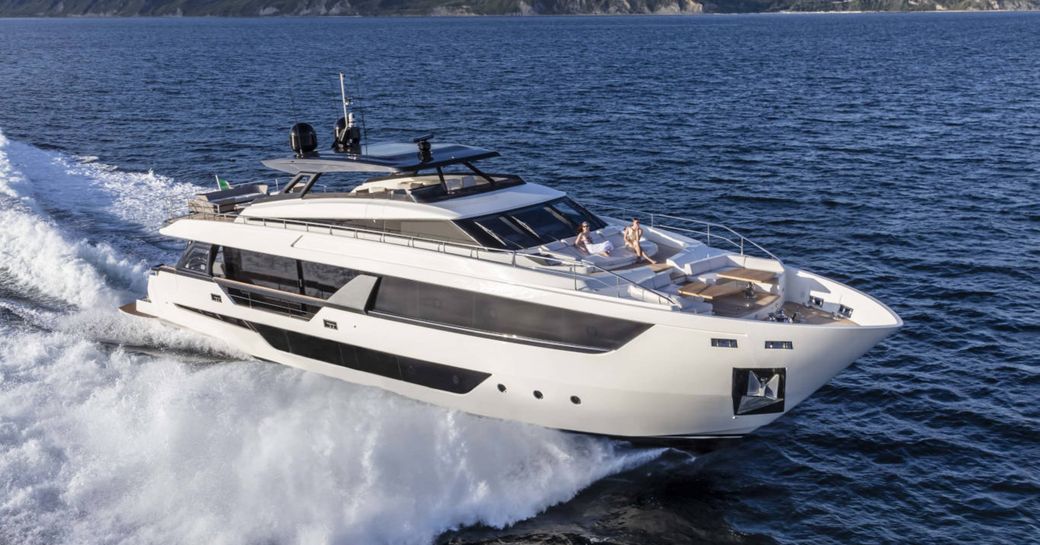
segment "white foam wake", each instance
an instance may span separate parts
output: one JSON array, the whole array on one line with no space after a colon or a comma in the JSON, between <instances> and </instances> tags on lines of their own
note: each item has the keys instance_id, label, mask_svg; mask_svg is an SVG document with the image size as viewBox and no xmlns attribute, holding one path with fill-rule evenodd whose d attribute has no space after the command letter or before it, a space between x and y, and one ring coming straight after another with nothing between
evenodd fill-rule
<instances>
[{"instance_id":1,"label":"white foam wake","mask_svg":"<svg viewBox=\"0 0 1040 545\"><path fill-rule=\"evenodd\" d=\"M23 195L32 194L34 200L49 208L95 216L102 212L123 223L155 230L168 218L183 212L187 200L200 189L193 184L176 181L153 172L129 172L98 161L96 157L73 157L58 152L43 150L21 142L7 140L0 133L0 150L9 166L17 170L21 178L32 181L18 190Z\"/></svg>"},{"instance_id":2,"label":"white foam wake","mask_svg":"<svg viewBox=\"0 0 1040 545\"><path fill-rule=\"evenodd\" d=\"M481 522L498 527L531 516L606 475L649 459L650 451L619 451L612 442L461 414L420 404L392 395L271 364L230 362L193 369L169 358L152 359L119 350L107 351L75 334L5 333L0 341L0 483L2 490L0 543L219 543L223 544L428 543L444 529Z\"/></svg>"},{"instance_id":3,"label":"white foam wake","mask_svg":"<svg viewBox=\"0 0 1040 545\"><path fill-rule=\"evenodd\" d=\"M112 305L128 297L121 291L127 289L141 289L144 267L118 255L106 242L90 244L80 240L69 240L58 224L41 211L41 206L33 196L35 183L46 183L43 178L31 179L24 173L18 159L11 157L17 146L0 134L0 270L22 290L30 291L38 297L81 307ZM31 153L21 161L32 163L35 159ZM64 191L76 191L77 187L65 187ZM120 287L113 290L107 280Z\"/></svg>"},{"instance_id":4,"label":"white foam wake","mask_svg":"<svg viewBox=\"0 0 1040 545\"><path fill-rule=\"evenodd\" d=\"M61 202L46 201L33 187L76 189L84 202L134 225L154 228L160 222L144 209L155 201L146 195L138 202L110 198L121 176L143 176L155 181L146 191L161 192L179 184L152 174L124 173L4 139L0 133L0 272L19 288L66 304L66 310L31 309L33 299L1 305L20 319L0 318L0 543L41 544L68 543L365 544L426 544L445 529L478 523L500 526L531 516L606 475L646 461L657 452L623 449L614 442L466 415L276 365L235 360L234 351L217 341L114 314L113 306L141 288L145 267L102 240L91 244L49 217L45 209ZM199 352L229 359L217 364L188 363L172 355L148 356L112 343Z\"/></svg>"}]
</instances>

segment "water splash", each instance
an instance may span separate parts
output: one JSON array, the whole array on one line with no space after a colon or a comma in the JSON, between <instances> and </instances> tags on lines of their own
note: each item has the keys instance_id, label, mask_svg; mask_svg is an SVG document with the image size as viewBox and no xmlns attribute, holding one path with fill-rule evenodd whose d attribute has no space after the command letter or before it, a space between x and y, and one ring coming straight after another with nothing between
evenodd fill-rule
<instances>
[{"instance_id":1,"label":"water splash","mask_svg":"<svg viewBox=\"0 0 1040 545\"><path fill-rule=\"evenodd\" d=\"M40 204L33 196L35 179L30 179L22 170L24 163L33 164L35 157L12 158L12 153L18 153L18 147L0 133L0 271L12 282L42 299L80 307L111 305L127 298L125 289L142 289L143 265L134 263L116 253L109 244L103 241L92 244L82 240L70 240L54 220L45 215Z\"/></svg>"}]
</instances>

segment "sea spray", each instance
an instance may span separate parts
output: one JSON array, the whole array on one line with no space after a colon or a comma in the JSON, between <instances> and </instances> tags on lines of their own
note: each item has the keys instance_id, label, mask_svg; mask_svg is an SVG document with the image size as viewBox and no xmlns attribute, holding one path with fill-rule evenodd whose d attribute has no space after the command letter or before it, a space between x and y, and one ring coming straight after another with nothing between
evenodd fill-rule
<instances>
[{"instance_id":1,"label":"sea spray","mask_svg":"<svg viewBox=\"0 0 1040 545\"><path fill-rule=\"evenodd\" d=\"M90 307L115 304L127 296L126 290L142 290L145 267L120 256L105 242L90 244L83 240L70 240L54 220L47 216L33 196L32 181L14 165L17 161L11 159L11 143L0 132L0 268L10 280L44 300L61 302L78 307ZM64 188L73 191L79 188ZM114 289L109 283L119 286Z\"/></svg>"},{"instance_id":2,"label":"sea spray","mask_svg":"<svg viewBox=\"0 0 1040 545\"><path fill-rule=\"evenodd\" d=\"M186 202L194 194L202 190L194 184L182 182L151 172L129 172L101 162L95 157L73 157L59 152L40 149L24 143L7 139L0 132L0 165L7 164L10 169L18 173L17 192L22 197L29 196L45 210L59 211L63 214L78 214L92 219L107 216L121 227L136 226L155 231L169 218L186 212Z\"/></svg>"},{"instance_id":3,"label":"sea spray","mask_svg":"<svg viewBox=\"0 0 1040 545\"><path fill-rule=\"evenodd\" d=\"M232 362L192 368L172 359L141 356L120 349L108 350L73 334L3 331L0 349L4 386L0 391L0 419L4 430L0 468L6 501L0 510L6 522L1 538L22 543L53 542L105 543L129 540L136 543L427 543L444 529L478 523L500 526L532 516L550 505L565 500L596 479L650 459L653 451L626 451L609 441L462 414L412 401L394 395L273 364ZM32 537L39 528L61 529L59 535Z\"/></svg>"}]
</instances>

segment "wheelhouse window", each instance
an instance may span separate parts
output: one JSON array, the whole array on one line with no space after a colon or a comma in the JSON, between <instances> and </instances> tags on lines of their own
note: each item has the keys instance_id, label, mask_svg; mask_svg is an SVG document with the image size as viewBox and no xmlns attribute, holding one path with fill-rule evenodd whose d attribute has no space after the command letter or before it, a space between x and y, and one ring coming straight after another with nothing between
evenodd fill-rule
<instances>
[{"instance_id":1,"label":"wheelhouse window","mask_svg":"<svg viewBox=\"0 0 1040 545\"><path fill-rule=\"evenodd\" d=\"M477 241L488 247L511 249L523 249L575 236L582 222L588 222L592 230L604 228L606 223L567 197L557 200L491 215L456 221L458 225Z\"/></svg>"},{"instance_id":2,"label":"wheelhouse window","mask_svg":"<svg viewBox=\"0 0 1040 545\"><path fill-rule=\"evenodd\" d=\"M208 244L193 242L189 244L177 265L177 269L185 271L208 276L211 274L212 255L212 246Z\"/></svg>"},{"instance_id":3,"label":"wheelhouse window","mask_svg":"<svg viewBox=\"0 0 1040 545\"><path fill-rule=\"evenodd\" d=\"M475 239L456 224L448 220L386 220L364 219L319 219L309 221L358 229L399 234L406 236L462 243L472 245Z\"/></svg>"},{"instance_id":4,"label":"wheelhouse window","mask_svg":"<svg viewBox=\"0 0 1040 545\"><path fill-rule=\"evenodd\" d=\"M582 222L588 221L590 225L590 229L594 230L603 228L607 225L599 218L580 205L568 198L563 198L550 203L551 208L566 218L576 231Z\"/></svg>"},{"instance_id":5,"label":"wheelhouse window","mask_svg":"<svg viewBox=\"0 0 1040 545\"><path fill-rule=\"evenodd\" d=\"M498 247L514 249L523 249L537 245L540 241L528 231L515 223L510 219L506 217L494 216L473 220L474 224L493 240L497 242Z\"/></svg>"},{"instance_id":6,"label":"wheelhouse window","mask_svg":"<svg viewBox=\"0 0 1040 545\"><path fill-rule=\"evenodd\" d=\"M580 224L576 225L554 210L550 205L540 205L511 213L509 217L522 225L530 232L538 236L542 242L551 242L575 235Z\"/></svg>"}]
</instances>

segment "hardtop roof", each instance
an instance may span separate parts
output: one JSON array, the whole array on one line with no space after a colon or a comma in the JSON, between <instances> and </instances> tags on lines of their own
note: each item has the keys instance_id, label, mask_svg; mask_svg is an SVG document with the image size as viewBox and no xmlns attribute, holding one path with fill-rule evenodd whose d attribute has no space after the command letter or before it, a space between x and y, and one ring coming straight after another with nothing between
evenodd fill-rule
<instances>
[{"instance_id":1,"label":"hardtop roof","mask_svg":"<svg viewBox=\"0 0 1040 545\"><path fill-rule=\"evenodd\" d=\"M312 173L339 172L364 172L407 173L476 161L501 155L497 151L471 146L449 143L431 143L430 156L427 161L423 161L414 143L379 143L365 146L362 154L334 153L324 156L314 153L304 157L273 159L261 161L267 167L292 174L303 172Z\"/></svg>"}]
</instances>

